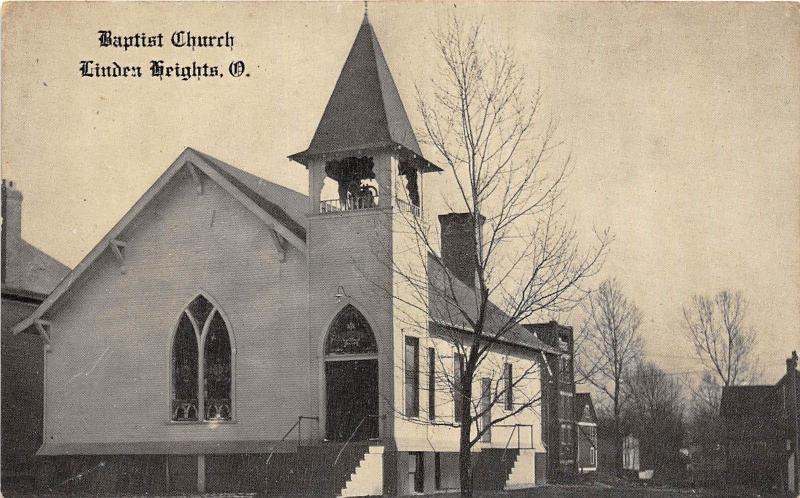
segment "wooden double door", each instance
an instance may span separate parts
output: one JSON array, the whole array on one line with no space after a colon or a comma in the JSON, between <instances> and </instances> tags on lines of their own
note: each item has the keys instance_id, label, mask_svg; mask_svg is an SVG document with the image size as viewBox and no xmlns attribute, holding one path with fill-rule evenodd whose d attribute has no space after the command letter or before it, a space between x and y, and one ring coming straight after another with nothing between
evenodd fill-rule
<instances>
[{"instance_id":1,"label":"wooden double door","mask_svg":"<svg viewBox=\"0 0 800 498\"><path fill-rule=\"evenodd\" d=\"M362 440L378 438L379 434L378 405L378 359L331 361L325 361L326 399L326 439L333 441Z\"/></svg>"}]
</instances>

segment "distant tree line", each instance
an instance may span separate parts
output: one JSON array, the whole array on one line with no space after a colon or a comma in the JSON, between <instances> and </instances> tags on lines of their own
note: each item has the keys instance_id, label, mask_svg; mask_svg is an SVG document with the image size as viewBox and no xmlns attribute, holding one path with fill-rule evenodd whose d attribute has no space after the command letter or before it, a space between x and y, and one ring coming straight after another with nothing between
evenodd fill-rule
<instances>
[{"instance_id":1,"label":"distant tree line","mask_svg":"<svg viewBox=\"0 0 800 498\"><path fill-rule=\"evenodd\" d=\"M614 447L613 460L605 464L618 475L623 476L622 448L624 438L630 434L639 440L641 469L653 469L655 481L674 484L719 485L722 479L726 457L719 411L722 387L756 382L761 374L754 350L757 334L747 323L747 302L741 293L724 290L713 296L694 295L684 306L678 336L687 339L691 349L686 354L695 358L702 369L700 377L684 377L666 371L644 357L645 344L641 329L644 317L640 309L623 291L617 279L608 279L588 296L582 307L583 321L576 338L576 372L578 379L590 385L600 396L597 409L601 434L610 435Z\"/></svg>"}]
</instances>

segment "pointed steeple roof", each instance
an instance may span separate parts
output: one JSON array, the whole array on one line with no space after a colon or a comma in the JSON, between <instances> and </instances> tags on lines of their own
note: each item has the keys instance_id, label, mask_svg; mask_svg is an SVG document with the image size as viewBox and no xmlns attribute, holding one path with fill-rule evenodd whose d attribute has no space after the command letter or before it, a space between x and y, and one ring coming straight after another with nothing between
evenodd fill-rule
<instances>
[{"instance_id":1,"label":"pointed steeple roof","mask_svg":"<svg viewBox=\"0 0 800 498\"><path fill-rule=\"evenodd\" d=\"M293 160L307 165L309 160L316 157L387 148L397 148L403 156L423 171L442 171L423 157L419 146L379 43L365 13L362 23L310 145L305 151L288 156Z\"/></svg>"}]
</instances>

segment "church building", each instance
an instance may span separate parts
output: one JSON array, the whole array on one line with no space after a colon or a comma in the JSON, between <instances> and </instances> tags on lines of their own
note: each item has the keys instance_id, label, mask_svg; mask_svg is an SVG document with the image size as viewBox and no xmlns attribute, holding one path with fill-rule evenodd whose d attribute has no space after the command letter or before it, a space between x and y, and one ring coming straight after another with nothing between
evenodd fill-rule
<instances>
[{"instance_id":1,"label":"church building","mask_svg":"<svg viewBox=\"0 0 800 498\"><path fill-rule=\"evenodd\" d=\"M462 360L450 338L459 333L468 341L470 330L431 297L426 310L411 306L397 295L407 290L393 267L421 244L404 223L426 217L424 177L442 170L422 153L374 31L366 14L309 147L288 157L308 176L308 195L277 185L187 147L137 202L14 332L40 335L44 350L44 408L39 487L54 492L139 493L249 491L310 496L406 495L458 489L459 412L445 378L458 378ZM473 449L477 490L532 486L545 450L539 406L535 404L490 429ZM543 393L540 370L545 354L559 353L520 325L492 350L472 389L495 419ZM473 235L461 213L441 215L441 255L426 252L428 289L444 276L455 276L455 291L469 295L474 284ZM498 385L506 389L495 406L487 391ZM522 382L511 382L519 372L535 372ZM501 319L504 313L495 307L488 311Z\"/></svg>"}]
</instances>

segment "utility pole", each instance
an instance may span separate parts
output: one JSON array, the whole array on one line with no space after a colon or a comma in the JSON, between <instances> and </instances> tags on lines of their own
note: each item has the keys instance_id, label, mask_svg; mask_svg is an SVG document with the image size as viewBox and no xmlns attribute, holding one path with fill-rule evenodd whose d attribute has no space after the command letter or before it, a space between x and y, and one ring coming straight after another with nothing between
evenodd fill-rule
<instances>
[{"instance_id":1,"label":"utility pole","mask_svg":"<svg viewBox=\"0 0 800 498\"><path fill-rule=\"evenodd\" d=\"M786 359L789 395L789 422L788 427L791 432L792 450L794 457L794 467L793 492L800 495L800 452L798 448L800 448L800 428L798 422L797 375L798 356L796 351L793 351L791 357Z\"/></svg>"}]
</instances>

